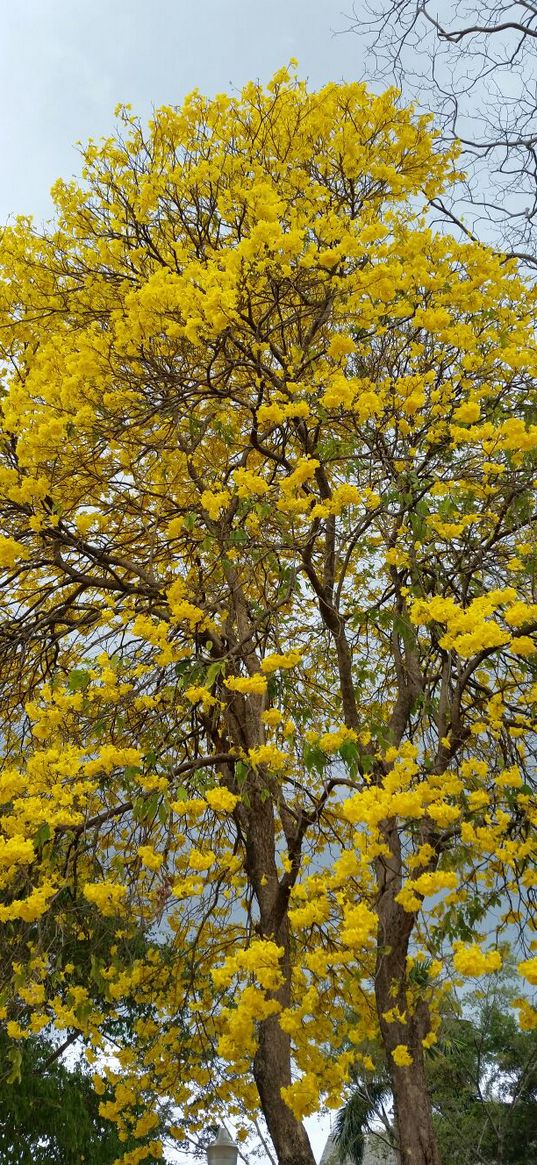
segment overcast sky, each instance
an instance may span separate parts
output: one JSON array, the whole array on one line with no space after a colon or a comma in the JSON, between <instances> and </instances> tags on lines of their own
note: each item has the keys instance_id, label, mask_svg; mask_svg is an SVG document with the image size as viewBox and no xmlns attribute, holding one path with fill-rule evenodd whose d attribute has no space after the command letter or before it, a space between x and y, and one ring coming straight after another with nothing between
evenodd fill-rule
<instances>
[{"instance_id":1,"label":"overcast sky","mask_svg":"<svg viewBox=\"0 0 537 1165\"><path fill-rule=\"evenodd\" d=\"M34 213L39 220L50 213L49 188L57 176L68 178L78 172L79 160L73 143L112 132L114 108L118 102L131 102L137 114L149 117L152 106L167 103L177 104L194 86L209 94L242 85L250 77L265 81L293 55L299 59L300 71L315 87L329 80L359 79L363 69L359 39L351 34L333 35L345 27L344 12L351 9L352 0L155 0L0 0L0 156L3 162L0 190L0 223L13 213Z\"/></svg>"}]
</instances>

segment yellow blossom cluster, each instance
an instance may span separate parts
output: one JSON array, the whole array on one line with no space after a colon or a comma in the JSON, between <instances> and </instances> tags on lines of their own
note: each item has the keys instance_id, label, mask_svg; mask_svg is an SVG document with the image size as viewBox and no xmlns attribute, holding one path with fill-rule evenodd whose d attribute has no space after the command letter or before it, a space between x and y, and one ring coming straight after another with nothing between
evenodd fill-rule
<instances>
[{"instance_id":1,"label":"yellow blossom cluster","mask_svg":"<svg viewBox=\"0 0 537 1165\"><path fill-rule=\"evenodd\" d=\"M502 958L500 952L496 950L483 951L478 944L465 945L458 943L455 947L454 962L455 970L465 976L478 977L484 974L489 974L499 969L502 964Z\"/></svg>"},{"instance_id":2,"label":"yellow blossom cluster","mask_svg":"<svg viewBox=\"0 0 537 1165\"><path fill-rule=\"evenodd\" d=\"M511 641L510 631L505 630L495 621L491 621L490 616L497 612L502 604L509 603L517 598L516 591L512 588L508 587L498 590L493 590L471 602L464 611L452 598L435 597L429 600L417 600L412 604L411 613L412 623L421 624L433 621L446 624L447 631L440 641L440 646L448 649L453 648L461 657L469 657L486 648L503 646Z\"/></svg>"}]
</instances>

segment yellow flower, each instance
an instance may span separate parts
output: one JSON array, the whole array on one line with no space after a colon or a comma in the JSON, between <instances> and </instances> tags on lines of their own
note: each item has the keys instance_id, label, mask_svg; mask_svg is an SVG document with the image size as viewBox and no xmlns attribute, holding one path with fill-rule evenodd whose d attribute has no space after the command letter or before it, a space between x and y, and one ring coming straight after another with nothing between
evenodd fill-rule
<instances>
[{"instance_id":1,"label":"yellow flower","mask_svg":"<svg viewBox=\"0 0 537 1165\"><path fill-rule=\"evenodd\" d=\"M343 725L338 728L322 735L319 740L318 745L321 750L328 754L335 753L345 742L355 742L358 738L357 733Z\"/></svg>"},{"instance_id":2,"label":"yellow flower","mask_svg":"<svg viewBox=\"0 0 537 1165\"><path fill-rule=\"evenodd\" d=\"M281 723L283 716L279 710L275 709L267 709L262 715L261 719L264 724L270 727L274 727Z\"/></svg>"},{"instance_id":3,"label":"yellow flower","mask_svg":"<svg viewBox=\"0 0 537 1165\"><path fill-rule=\"evenodd\" d=\"M528 636L516 636L511 639L510 650L513 654L523 657L531 656L537 652L537 644Z\"/></svg>"},{"instance_id":4,"label":"yellow flower","mask_svg":"<svg viewBox=\"0 0 537 1165\"><path fill-rule=\"evenodd\" d=\"M483 951L478 944L470 944L466 946L461 943L456 943L453 961L455 970L461 974L470 977L478 977L485 974L490 974L502 967L502 958L500 952L496 950Z\"/></svg>"},{"instance_id":5,"label":"yellow flower","mask_svg":"<svg viewBox=\"0 0 537 1165\"><path fill-rule=\"evenodd\" d=\"M516 1008L519 1014L519 1024L522 1031L532 1031L537 1029L537 1009L531 1006L527 999L521 998L512 1001L512 1006Z\"/></svg>"},{"instance_id":6,"label":"yellow flower","mask_svg":"<svg viewBox=\"0 0 537 1165\"><path fill-rule=\"evenodd\" d=\"M413 1062L413 1058L409 1051L407 1046L403 1044L400 1044L395 1047L391 1054L394 1062L397 1066L402 1067L410 1066Z\"/></svg>"},{"instance_id":7,"label":"yellow flower","mask_svg":"<svg viewBox=\"0 0 537 1165\"><path fill-rule=\"evenodd\" d=\"M28 1038L30 1033L23 1028L17 1021L11 1020L6 1023L6 1031L9 1038L17 1040Z\"/></svg>"},{"instance_id":8,"label":"yellow flower","mask_svg":"<svg viewBox=\"0 0 537 1165\"><path fill-rule=\"evenodd\" d=\"M257 416L259 423L263 426L280 424L284 419L286 415L284 407L276 402L269 404L264 404L260 406L257 412Z\"/></svg>"},{"instance_id":9,"label":"yellow flower","mask_svg":"<svg viewBox=\"0 0 537 1165\"><path fill-rule=\"evenodd\" d=\"M8 869L19 864L26 864L32 862L35 856L34 846L31 840L24 838L21 834L17 834L8 839L0 838L0 869Z\"/></svg>"},{"instance_id":10,"label":"yellow flower","mask_svg":"<svg viewBox=\"0 0 537 1165\"><path fill-rule=\"evenodd\" d=\"M518 601L506 610L504 617L507 624L512 627L518 628L529 622L537 621L537 604L529 604L522 601Z\"/></svg>"},{"instance_id":11,"label":"yellow flower","mask_svg":"<svg viewBox=\"0 0 537 1165\"><path fill-rule=\"evenodd\" d=\"M38 886L25 898L15 899L7 906L0 906L0 921L4 921L20 919L26 922L33 922L41 917L47 912L49 901L56 893L57 887L49 883L43 883Z\"/></svg>"},{"instance_id":12,"label":"yellow flower","mask_svg":"<svg viewBox=\"0 0 537 1165\"><path fill-rule=\"evenodd\" d=\"M190 868L197 871L206 871L215 863L216 859L215 854L210 850L203 852L193 848L190 852L188 862Z\"/></svg>"},{"instance_id":13,"label":"yellow flower","mask_svg":"<svg viewBox=\"0 0 537 1165\"><path fill-rule=\"evenodd\" d=\"M229 503L231 499L231 493L227 490L218 491L204 490L201 495L201 502L204 509L212 520L217 520L220 514L226 507Z\"/></svg>"},{"instance_id":14,"label":"yellow flower","mask_svg":"<svg viewBox=\"0 0 537 1165\"><path fill-rule=\"evenodd\" d=\"M288 763L289 759L288 754L282 752L273 745L263 745L248 751L249 758L254 767L261 765L265 765L272 771L277 773L283 770Z\"/></svg>"},{"instance_id":15,"label":"yellow flower","mask_svg":"<svg viewBox=\"0 0 537 1165\"><path fill-rule=\"evenodd\" d=\"M192 685L185 689L185 697L193 704L202 702L204 710L206 710L218 702L215 696L205 687L201 685Z\"/></svg>"},{"instance_id":16,"label":"yellow flower","mask_svg":"<svg viewBox=\"0 0 537 1165\"><path fill-rule=\"evenodd\" d=\"M332 336L328 348L328 355L336 360L351 353L355 350L355 344L352 337L339 333Z\"/></svg>"},{"instance_id":17,"label":"yellow flower","mask_svg":"<svg viewBox=\"0 0 537 1165\"><path fill-rule=\"evenodd\" d=\"M24 545L9 537L4 536L0 536L0 567L11 568L15 566L18 560L23 560L28 558L29 554L28 548Z\"/></svg>"},{"instance_id":18,"label":"yellow flower","mask_svg":"<svg viewBox=\"0 0 537 1165\"><path fill-rule=\"evenodd\" d=\"M261 662L261 669L263 673L268 674L280 669L287 669L295 667L300 663L302 653L297 650L293 650L282 654L276 653L265 657Z\"/></svg>"},{"instance_id":19,"label":"yellow flower","mask_svg":"<svg viewBox=\"0 0 537 1165\"><path fill-rule=\"evenodd\" d=\"M228 813L233 811L240 798L224 786L220 786L206 791L205 795L205 799L210 808L218 812Z\"/></svg>"},{"instance_id":20,"label":"yellow flower","mask_svg":"<svg viewBox=\"0 0 537 1165\"><path fill-rule=\"evenodd\" d=\"M183 584L181 579L168 589L167 595L171 613L176 621L187 621L193 629L204 621L204 612L198 607L183 597Z\"/></svg>"},{"instance_id":21,"label":"yellow flower","mask_svg":"<svg viewBox=\"0 0 537 1165\"><path fill-rule=\"evenodd\" d=\"M317 459L305 456L298 459L295 469L282 481L281 489L284 496L288 497L299 490L303 484L312 480L320 463Z\"/></svg>"},{"instance_id":22,"label":"yellow flower","mask_svg":"<svg viewBox=\"0 0 537 1165\"><path fill-rule=\"evenodd\" d=\"M458 422L469 423L474 423L478 421L481 413L481 408L478 402L464 402L454 410L453 419Z\"/></svg>"},{"instance_id":23,"label":"yellow flower","mask_svg":"<svg viewBox=\"0 0 537 1165\"><path fill-rule=\"evenodd\" d=\"M225 679L224 684L229 690L238 692L242 694L264 695L267 689L267 681L261 673L257 673L247 677L238 677L232 676Z\"/></svg>"},{"instance_id":24,"label":"yellow flower","mask_svg":"<svg viewBox=\"0 0 537 1165\"><path fill-rule=\"evenodd\" d=\"M138 848L138 854L144 866L153 871L158 871L162 865L164 859L162 854L156 853L152 846L148 845L143 845Z\"/></svg>"},{"instance_id":25,"label":"yellow flower","mask_svg":"<svg viewBox=\"0 0 537 1165\"><path fill-rule=\"evenodd\" d=\"M114 916L124 909L127 891L126 886L118 884L104 881L99 883L86 883L83 888L84 897L91 903L96 905L101 914L105 916Z\"/></svg>"},{"instance_id":26,"label":"yellow flower","mask_svg":"<svg viewBox=\"0 0 537 1165\"><path fill-rule=\"evenodd\" d=\"M344 912L343 925L341 931L341 940L346 946L360 948L367 946L370 940L375 933L378 925L378 916L368 908L365 903L357 903L345 908Z\"/></svg>"},{"instance_id":27,"label":"yellow flower","mask_svg":"<svg viewBox=\"0 0 537 1165\"><path fill-rule=\"evenodd\" d=\"M306 1073L298 1080L289 1086L282 1087L280 1091L283 1099L287 1105L292 1111L297 1120L301 1121L306 1117L313 1114L317 1110L319 1103L319 1083L313 1073Z\"/></svg>"},{"instance_id":28,"label":"yellow flower","mask_svg":"<svg viewBox=\"0 0 537 1165\"><path fill-rule=\"evenodd\" d=\"M532 985L537 986L537 957L536 957L525 960L518 964L518 970L521 975L529 981Z\"/></svg>"},{"instance_id":29,"label":"yellow flower","mask_svg":"<svg viewBox=\"0 0 537 1165\"><path fill-rule=\"evenodd\" d=\"M459 876L453 871L435 871L422 874L412 880L409 884L415 891L422 895L430 895L435 894L445 888L454 889L459 883Z\"/></svg>"},{"instance_id":30,"label":"yellow flower","mask_svg":"<svg viewBox=\"0 0 537 1165\"><path fill-rule=\"evenodd\" d=\"M239 468L234 471L233 475L238 497L261 496L269 491L269 484L260 476L244 468Z\"/></svg>"}]
</instances>

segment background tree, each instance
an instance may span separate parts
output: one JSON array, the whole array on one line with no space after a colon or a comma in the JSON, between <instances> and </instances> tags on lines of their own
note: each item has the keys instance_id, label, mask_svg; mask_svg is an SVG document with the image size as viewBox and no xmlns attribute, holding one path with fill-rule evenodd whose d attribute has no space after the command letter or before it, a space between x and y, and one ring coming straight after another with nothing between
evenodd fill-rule
<instances>
[{"instance_id":1,"label":"background tree","mask_svg":"<svg viewBox=\"0 0 537 1165\"><path fill-rule=\"evenodd\" d=\"M461 1016L447 1017L439 1057L431 1056L430 1075L431 1090L436 1113L435 1124L444 1160L455 1165L467 1165L476 1160L486 1165L522 1165L534 1156L537 1148L537 1035L535 1030L522 1030L517 1026L512 1010L512 987L495 976L489 988L471 994Z\"/></svg>"},{"instance_id":2,"label":"background tree","mask_svg":"<svg viewBox=\"0 0 537 1165\"><path fill-rule=\"evenodd\" d=\"M266 89L251 84L236 98L191 96L180 109L160 109L147 131L124 109L116 137L85 150L83 183L56 186L57 221L42 236L24 219L4 232L0 257L5 386L0 473L1 869L5 976L2 1017L15 1043L54 1022L102 1051L108 1024L134 1002L140 1013L113 1064L96 1077L103 1117L117 1120L128 1164L159 1158L161 1121L172 1104L180 1111L170 1135L192 1135L224 1110L244 1127L262 1109L280 1165L313 1165L303 1120L323 1099L337 1108L353 1064L369 1065L370 1040L379 1038L390 1073L401 1158L416 1165L439 1162L423 1055L436 1039L441 1000L453 974L469 977L497 969L516 920L521 976L535 984L537 964L526 922L535 887L535 523L535 340L530 317L535 296L510 265L482 247L434 234L424 223L424 208L453 175L453 157L438 152L425 120L397 107L393 92L375 98L361 85L330 85L314 94L283 69ZM537 1024L536 1010L522 1003L524 1023Z\"/></svg>"},{"instance_id":3,"label":"background tree","mask_svg":"<svg viewBox=\"0 0 537 1165\"><path fill-rule=\"evenodd\" d=\"M393 1127L389 1114L391 1098L391 1083L388 1069L386 1065L378 1068L374 1074L358 1070L356 1077L353 1081L352 1091L345 1105L337 1114L332 1135L336 1146L337 1158L342 1162L352 1162L356 1165L362 1165L366 1148L366 1136L377 1137L379 1143L391 1148L395 1141ZM379 1130L379 1120L384 1124L384 1130Z\"/></svg>"},{"instance_id":4,"label":"background tree","mask_svg":"<svg viewBox=\"0 0 537 1165\"><path fill-rule=\"evenodd\" d=\"M537 1035L535 1030L520 1030L511 1011L513 999L512 981L508 975L498 973L467 995L457 1007L453 996L445 1001L438 1041L426 1057L426 1068L434 1112L433 1119L444 1165L523 1165L535 1155L537 1140ZM383 1143L394 1139L390 1119L390 1075L377 1053L377 1071L359 1073L347 1104L338 1114L335 1126L335 1138L340 1158L362 1164L366 1133L379 1135Z\"/></svg>"},{"instance_id":5,"label":"background tree","mask_svg":"<svg viewBox=\"0 0 537 1165\"><path fill-rule=\"evenodd\" d=\"M494 244L520 259L530 272L537 270L537 67L537 5L526 0L481 0L440 6L425 0L357 0L347 26L364 40L367 53L376 62L368 74L376 85L393 81L401 90L403 101L416 101L419 107L433 112L443 142L462 142L461 168L465 171L466 180L433 200L432 206L450 226Z\"/></svg>"},{"instance_id":6,"label":"background tree","mask_svg":"<svg viewBox=\"0 0 537 1165\"><path fill-rule=\"evenodd\" d=\"M99 1116L99 1099L94 1091L89 1072L79 1063L68 1065L53 1057L55 1050L46 1039L33 1037L14 1049L18 1054L13 1061L13 1046L3 1033L0 1048L0 1158L2 1165L50 1165L51 1160L61 1165L79 1165L83 1160L99 1165L112 1165L123 1150L115 1124Z\"/></svg>"}]
</instances>

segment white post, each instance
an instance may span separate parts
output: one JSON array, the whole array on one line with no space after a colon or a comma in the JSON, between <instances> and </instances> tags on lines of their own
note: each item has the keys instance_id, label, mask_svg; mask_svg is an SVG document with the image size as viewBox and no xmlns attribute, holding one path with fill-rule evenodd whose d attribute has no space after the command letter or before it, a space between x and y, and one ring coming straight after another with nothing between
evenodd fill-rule
<instances>
[{"instance_id":1,"label":"white post","mask_svg":"<svg viewBox=\"0 0 537 1165\"><path fill-rule=\"evenodd\" d=\"M207 1155L208 1165L236 1165L238 1154L238 1147L224 1128L220 1125L216 1138L207 1148Z\"/></svg>"}]
</instances>

